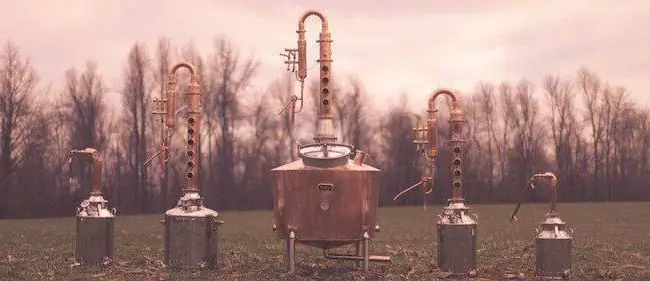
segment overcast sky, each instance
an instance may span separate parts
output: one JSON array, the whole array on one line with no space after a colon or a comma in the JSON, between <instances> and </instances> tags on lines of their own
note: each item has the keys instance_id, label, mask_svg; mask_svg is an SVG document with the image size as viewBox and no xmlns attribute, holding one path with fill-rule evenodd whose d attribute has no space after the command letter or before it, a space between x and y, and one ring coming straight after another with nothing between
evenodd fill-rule
<instances>
[{"instance_id":1,"label":"overcast sky","mask_svg":"<svg viewBox=\"0 0 650 281\"><path fill-rule=\"evenodd\" d=\"M472 91L479 80L498 82L504 80L515 81L524 76L538 84L545 73L573 75L581 65L587 66L612 84L625 86L636 100L643 104L650 104L650 0L546 0L469 0L459 1L437 0L327 0L316 1L294 0L198 0L176 1L154 0L22 0L0 0L0 39L14 41L37 68L43 80L59 88L65 69L74 66L81 68L88 58L97 61L100 71L109 85L119 85L128 50L136 40L147 43L152 51L158 38L168 36L174 45L182 45L191 40L202 54L210 53L216 35L225 35L245 55L253 55L261 61L261 68L255 83L256 88L263 89L286 71L278 52L287 47L295 47L297 23L300 15L307 9L318 9L328 18L333 41L333 70L337 76L355 75L363 81L375 104L380 106L396 99L398 92L409 92L410 104L420 104L438 86L452 87L465 92ZM314 42L320 29L319 20L310 18L306 24L308 41ZM315 59L318 49L314 47L308 49L310 61Z\"/></svg>"}]
</instances>

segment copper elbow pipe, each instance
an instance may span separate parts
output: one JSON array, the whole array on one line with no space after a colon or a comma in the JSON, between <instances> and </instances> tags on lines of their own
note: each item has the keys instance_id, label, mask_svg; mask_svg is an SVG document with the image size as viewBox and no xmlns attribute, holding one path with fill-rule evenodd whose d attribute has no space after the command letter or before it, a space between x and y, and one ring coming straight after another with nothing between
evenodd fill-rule
<instances>
[{"instance_id":1,"label":"copper elbow pipe","mask_svg":"<svg viewBox=\"0 0 650 281\"><path fill-rule=\"evenodd\" d=\"M309 10L305 12L304 12L300 18L299 21L298 25L299 27L299 31L297 32L304 32L304 23L308 17L314 15L319 17L321 21L322 27L321 26L322 31L327 31L328 27L328 23L326 18L325 18L323 14L315 10Z\"/></svg>"},{"instance_id":2,"label":"copper elbow pipe","mask_svg":"<svg viewBox=\"0 0 650 281\"><path fill-rule=\"evenodd\" d=\"M557 179L556 175L550 172L541 173L535 174L530 178L529 183L530 190L534 189L535 187L534 183L536 179L541 178L545 178L550 180L550 196L549 200L550 210L549 214L555 215L557 211ZM518 212L522 203L525 198L526 192L524 194L518 203L516 207L511 216L510 221L511 222L517 221L516 215Z\"/></svg>"}]
</instances>

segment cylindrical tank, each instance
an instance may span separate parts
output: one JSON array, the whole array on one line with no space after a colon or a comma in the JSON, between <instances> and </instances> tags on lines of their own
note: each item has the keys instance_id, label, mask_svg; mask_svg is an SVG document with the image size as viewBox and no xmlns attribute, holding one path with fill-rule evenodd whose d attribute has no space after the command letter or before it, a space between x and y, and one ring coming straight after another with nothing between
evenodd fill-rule
<instances>
[{"instance_id":1,"label":"cylindrical tank","mask_svg":"<svg viewBox=\"0 0 650 281\"><path fill-rule=\"evenodd\" d=\"M216 211L203 207L201 203L191 202L201 199L198 193L186 193L179 201L178 207L168 210L165 214L164 265L169 268L191 269L204 268L216 268L218 260L217 258L218 252L218 226L224 223L217 219L218 215Z\"/></svg>"},{"instance_id":2,"label":"cylindrical tank","mask_svg":"<svg viewBox=\"0 0 650 281\"><path fill-rule=\"evenodd\" d=\"M272 172L276 179L273 188L275 219L274 229L278 231L279 238L286 239L288 243L299 243L323 249L326 257L366 261L366 268L368 260L389 261L389 257L368 256L366 250L363 258L360 253L356 256L330 255L326 251L330 249L350 244L357 244L357 250L372 237L374 231L378 231L379 227L375 225L375 215L378 204L378 183L380 170L362 163L365 153L359 151L355 161L349 158L351 147L344 145L322 143L302 147L300 151L301 159L273 169ZM290 270L293 270L293 245L287 245L287 258L290 264Z\"/></svg>"},{"instance_id":3,"label":"cylindrical tank","mask_svg":"<svg viewBox=\"0 0 650 281\"><path fill-rule=\"evenodd\" d=\"M83 201L77 211L76 222L76 236L75 261L79 264L94 266L109 263L113 260L114 227L115 213L114 209L111 211L106 208L107 201L100 195L91 195L88 199Z\"/></svg>"},{"instance_id":4,"label":"cylindrical tank","mask_svg":"<svg viewBox=\"0 0 650 281\"><path fill-rule=\"evenodd\" d=\"M468 215L469 209L465 204L463 199L450 199L450 204L443 209L443 213L439 215L439 219L437 223L438 239L437 254L437 263L439 268L458 276L472 276L476 274L476 269L477 257L476 252L477 222Z\"/></svg>"},{"instance_id":5,"label":"cylindrical tank","mask_svg":"<svg viewBox=\"0 0 650 281\"><path fill-rule=\"evenodd\" d=\"M548 279L563 279L569 277L572 262L571 253L573 239L566 230L566 223L561 220L557 215L550 214L545 221L541 223L542 229L536 236L536 275L541 278Z\"/></svg>"}]
</instances>

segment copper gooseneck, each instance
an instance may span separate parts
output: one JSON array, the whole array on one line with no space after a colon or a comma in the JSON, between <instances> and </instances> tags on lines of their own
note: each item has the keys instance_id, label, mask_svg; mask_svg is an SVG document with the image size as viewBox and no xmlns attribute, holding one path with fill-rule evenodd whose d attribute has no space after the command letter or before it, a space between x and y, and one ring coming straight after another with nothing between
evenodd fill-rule
<instances>
[{"instance_id":1,"label":"copper gooseneck","mask_svg":"<svg viewBox=\"0 0 650 281\"><path fill-rule=\"evenodd\" d=\"M550 210L548 214L549 217L557 216L557 178L554 173L548 172L544 172L546 173L541 173L535 174L530 178L529 183L527 190L531 190L535 188L535 181L539 178L548 179L550 182L550 196L549 200ZM516 216L526 196L527 192L524 192L524 194L518 203L510 218L510 222L514 222L518 220Z\"/></svg>"}]
</instances>

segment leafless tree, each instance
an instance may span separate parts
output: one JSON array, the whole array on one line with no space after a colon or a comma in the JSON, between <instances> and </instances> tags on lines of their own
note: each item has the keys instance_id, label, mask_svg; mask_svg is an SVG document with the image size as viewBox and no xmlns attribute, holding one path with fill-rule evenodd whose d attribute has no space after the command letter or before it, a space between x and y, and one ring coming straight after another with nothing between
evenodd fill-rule
<instances>
[{"instance_id":1,"label":"leafless tree","mask_svg":"<svg viewBox=\"0 0 650 281\"><path fill-rule=\"evenodd\" d=\"M574 109L575 111L573 86L572 81L567 79L563 79L558 75L547 75L544 80L544 88L551 111L549 118L550 122L551 130L550 130L553 142L556 168L559 175L565 175L558 179L561 186L572 186L575 184L572 180L572 173L573 171L571 137L575 132L571 130L575 128L571 122L575 122ZM563 189L561 192L564 196L569 196L568 189Z\"/></svg>"},{"instance_id":2,"label":"leafless tree","mask_svg":"<svg viewBox=\"0 0 650 281\"><path fill-rule=\"evenodd\" d=\"M600 79L597 75L583 66L578 72L578 85L586 107L585 118L588 122L590 126L592 139L592 154L591 156L593 160L592 179L591 185L593 190L591 191L594 196L599 195L601 189L600 176L603 156L601 146L605 124L605 120L602 108L601 102L602 87Z\"/></svg>"},{"instance_id":3,"label":"leafless tree","mask_svg":"<svg viewBox=\"0 0 650 281\"><path fill-rule=\"evenodd\" d=\"M216 177L210 185L217 188L218 194L214 200L220 208L233 208L239 196L237 188L243 179L237 177L236 167L239 167L239 176L244 175L243 166L238 164L236 156L238 152L235 133L242 119L241 94L246 91L251 82L259 65L258 61L251 57L247 58L242 58L225 38L216 38L215 43L215 50L208 60L209 73L204 80L210 85L210 91L205 94L211 97L208 101L204 101L203 109L208 117L210 113L218 123L215 127L216 134L214 139L209 141L213 141L214 150L208 153L215 153L215 159L208 165L209 169L208 173L214 173Z\"/></svg>"},{"instance_id":4,"label":"leafless tree","mask_svg":"<svg viewBox=\"0 0 650 281\"><path fill-rule=\"evenodd\" d=\"M36 109L32 106L34 92L38 81L37 76L28 59L22 57L18 48L8 40L0 53L0 161L0 218L11 216L17 202L11 199L16 192L15 187L19 184L16 180L16 173L27 160L24 153L31 131L29 127L31 123L38 120L32 120L31 112Z\"/></svg>"},{"instance_id":5,"label":"leafless tree","mask_svg":"<svg viewBox=\"0 0 650 281\"><path fill-rule=\"evenodd\" d=\"M154 89L154 83L152 75L151 60L147 53L145 45L140 43L135 43L129 52L124 75L124 83L122 93L122 102L125 113L123 123L130 129L124 131L125 155L129 167L126 173L127 184L123 186L127 189L121 194L130 196L120 197L132 208L137 208L139 212L150 211L152 206L149 206L152 201L154 193L150 186L148 169L142 165L148 157L149 145L148 145L151 133L151 115L149 109L150 105L151 93Z\"/></svg>"}]
</instances>

